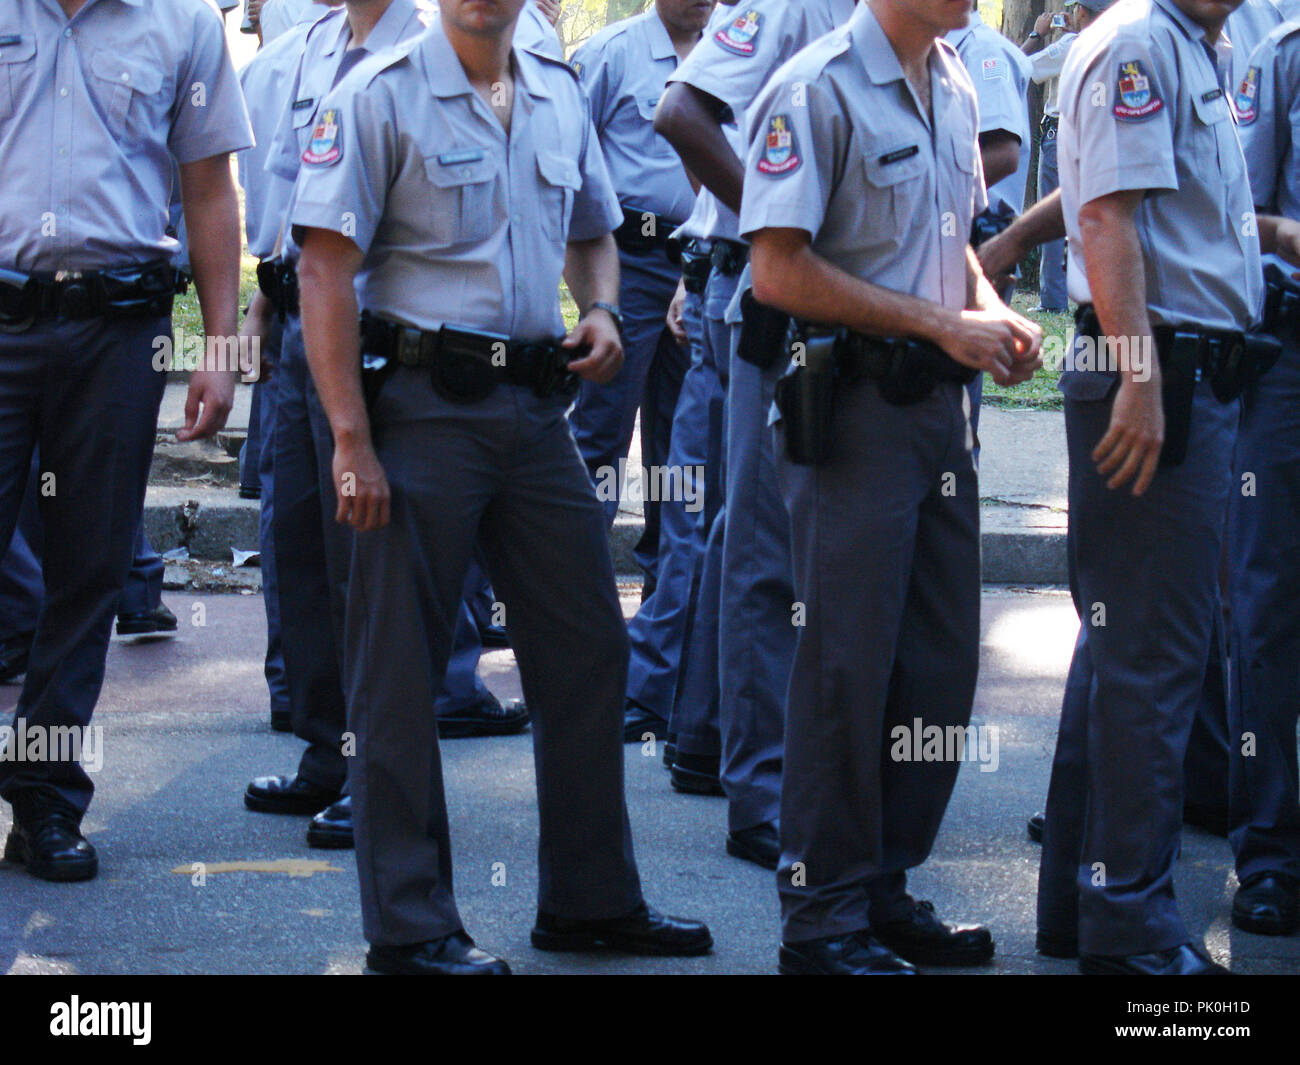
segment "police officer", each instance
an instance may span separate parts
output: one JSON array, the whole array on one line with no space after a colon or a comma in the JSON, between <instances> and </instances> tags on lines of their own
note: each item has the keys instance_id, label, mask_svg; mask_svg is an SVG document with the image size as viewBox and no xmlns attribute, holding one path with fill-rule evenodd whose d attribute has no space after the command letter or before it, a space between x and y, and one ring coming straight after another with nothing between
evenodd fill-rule
<instances>
[{"instance_id":1,"label":"police officer","mask_svg":"<svg viewBox=\"0 0 1300 1065\"><path fill-rule=\"evenodd\" d=\"M179 166L194 271L208 336L234 339L238 296L238 202L228 155L250 144L247 119L216 10L203 0L59 0L17 0L0 10L0 180L6 191L0 214L0 317L0 389L5 397L0 423L0 543L8 546L35 448L54 492L40 496L46 595L17 712L29 729L86 726L102 684L107 643L137 534L165 375L152 368L159 337L170 337L176 241L166 235L173 159ZM5 855L41 879L78 880L95 876L98 856L78 828L94 788L79 763L52 759L0 762L0 793L15 809ZM237 373L208 366L191 376L181 440L216 433L230 409Z\"/></svg>"},{"instance_id":2,"label":"police officer","mask_svg":"<svg viewBox=\"0 0 1300 1065\"><path fill-rule=\"evenodd\" d=\"M1193 975L1223 972L1190 937L1176 906L1172 878L1181 825L1183 760L1204 677L1218 602L1217 577L1238 407L1221 369L1262 310L1263 283L1245 165L1218 69L1223 20L1234 5L1188 0L1132 0L1109 10L1074 42L1061 77L1059 150L1063 212L1069 236L1071 296L1081 305L1072 363L1062 375L1070 465L1070 554L1081 625L1067 684L1048 800L1038 899L1039 950L1057 957L1078 954L1082 972Z\"/></svg>"},{"instance_id":3,"label":"police officer","mask_svg":"<svg viewBox=\"0 0 1300 1065\"><path fill-rule=\"evenodd\" d=\"M1001 303L968 248L969 222L985 207L975 92L959 58L941 36L963 22L967 12L941 0L869 0L844 27L814 43L780 71L752 107L741 231L751 239L755 297L805 320L845 328L833 349L839 376L827 454L795 450L788 410L777 443L782 492L791 516L796 597L806 610L790 679L780 817L782 936L780 969L791 974L907 974L921 965L974 964L990 959L995 948L987 928L949 926L906 892L906 871L926 859L956 778L956 759L911 760L911 733L917 728L964 729L969 719L978 665L980 580L977 489L964 378L986 368L1004 385L1025 379L1037 364L1041 332Z\"/></svg>"},{"instance_id":4,"label":"police officer","mask_svg":"<svg viewBox=\"0 0 1300 1065\"><path fill-rule=\"evenodd\" d=\"M789 522L777 488L767 416L781 364L764 339L762 324L771 318L748 299L747 250L734 226L721 238L740 269L734 278L720 270L719 283L709 296L727 300L717 344L730 364L726 387L724 504L715 537L722 536L717 577L705 570L703 589L718 588L718 690L722 752L719 779L729 801L727 851L771 869L776 867L784 702L794 648L796 616L791 578ZM855 8L852 0L826 0L798 5L756 0L715 15L704 40L674 77L661 121L687 164L731 212L739 209L742 164L719 131L719 116L734 115L744 144L744 112L774 71L795 52L849 18ZM672 771L676 780L690 768L679 743Z\"/></svg>"},{"instance_id":5,"label":"police officer","mask_svg":"<svg viewBox=\"0 0 1300 1065\"><path fill-rule=\"evenodd\" d=\"M565 419L571 373L608 381L622 360L616 320L607 307L617 296L617 252L611 234L621 218L577 78L567 65L510 45L522 0L443 0L440 20L396 57L359 68L325 103L331 126L315 141L300 178L291 218L304 246L300 270L306 341L314 377L334 432L338 517L356 529L346 628L350 730L358 737L352 784L368 967L381 972L505 974L507 964L475 947L457 914L433 705L470 556L480 538L503 601L535 727L541 828L538 917L531 939L540 950L587 950L598 944L634 953L699 954L712 940L703 924L659 916L642 901L623 796L619 728L628 650L601 510ZM583 316L562 347L558 286L562 269ZM376 374L367 411L359 366L363 350Z\"/></svg>"},{"instance_id":6,"label":"police officer","mask_svg":"<svg viewBox=\"0 0 1300 1065\"><path fill-rule=\"evenodd\" d=\"M1300 632L1295 605L1300 594L1300 569L1290 548L1300 533L1300 419L1300 291L1291 269L1273 266L1269 280L1270 327L1282 345L1281 359L1243 394L1228 523L1233 663L1229 708L1230 762L1230 832L1239 886L1231 911L1235 926L1260 934L1293 935L1300 922L1296 893L1300 884L1300 800L1297 795L1296 715L1300 704ZM1296 262L1296 235L1300 220L1300 23L1290 22L1272 31L1253 53L1235 96L1241 139L1256 210L1287 218L1285 242L1292 265Z\"/></svg>"},{"instance_id":7,"label":"police officer","mask_svg":"<svg viewBox=\"0 0 1300 1065\"><path fill-rule=\"evenodd\" d=\"M625 359L619 374L608 385L583 384L570 417L575 438L599 490L610 522L617 515L623 482L623 468L640 408L645 530L636 552L651 591L657 574L661 486L673 484L666 475L681 476L667 466L672 424L687 357L670 332L665 318L681 275L667 253L667 242L692 210L695 195L681 162L669 143L653 129L653 115L668 78L696 44L714 6L712 0L659 0L649 11L606 27L577 50L572 60L591 104L593 118L625 219L614 235L620 250L620 302Z\"/></svg>"}]
</instances>

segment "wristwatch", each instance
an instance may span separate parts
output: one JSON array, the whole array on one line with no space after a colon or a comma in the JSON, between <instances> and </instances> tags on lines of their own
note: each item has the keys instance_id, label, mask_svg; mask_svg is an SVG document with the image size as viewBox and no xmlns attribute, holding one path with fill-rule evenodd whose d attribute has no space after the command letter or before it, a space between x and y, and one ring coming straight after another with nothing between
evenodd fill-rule
<instances>
[{"instance_id":1,"label":"wristwatch","mask_svg":"<svg viewBox=\"0 0 1300 1065\"><path fill-rule=\"evenodd\" d=\"M1041 39L1042 35L1036 30L1031 30L1028 35L1028 39Z\"/></svg>"},{"instance_id":2,"label":"wristwatch","mask_svg":"<svg viewBox=\"0 0 1300 1065\"><path fill-rule=\"evenodd\" d=\"M599 309L606 311L613 319L620 332L623 330L623 320L620 309L617 305L602 301L595 301L586 309L589 314L592 310Z\"/></svg>"}]
</instances>

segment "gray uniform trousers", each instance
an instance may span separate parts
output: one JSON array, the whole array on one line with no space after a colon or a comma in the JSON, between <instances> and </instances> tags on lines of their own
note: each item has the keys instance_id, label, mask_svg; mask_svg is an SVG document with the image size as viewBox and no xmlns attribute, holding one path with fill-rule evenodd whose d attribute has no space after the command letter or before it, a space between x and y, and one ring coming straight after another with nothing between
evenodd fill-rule
<instances>
[{"instance_id":1,"label":"gray uniform trousers","mask_svg":"<svg viewBox=\"0 0 1300 1065\"><path fill-rule=\"evenodd\" d=\"M358 744L350 770L364 934L372 944L410 944L450 934L462 926L453 895L449 831L433 705L450 652L467 571L476 543L481 543L507 622L532 720L540 820L539 908L574 919L612 917L632 910L642 901L623 793L622 723L628 647L606 536L606 522L565 417L566 399L539 399L528 389L504 385L479 403L453 404L436 395L426 372L399 367L378 396L371 418L375 445L393 493L390 525L355 537L348 601L345 653L349 724Z\"/></svg>"},{"instance_id":2,"label":"gray uniform trousers","mask_svg":"<svg viewBox=\"0 0 1300 1065\"><path fill-rule=\"evenodd\" d=\"M710 473L706 504L701 516L704 549L697 559L694 583L698 589L686 639L668 732L683 753L705 756L719 755L721 748L719 713L719 641L723 548L726 524L726 402L711 404L705 467ZM715 268L709 276L704 297L703 342L702 361L715 373L724 396L729 385L731 354L739 329L726 323L725 316L739 282L739 276L726 276Z\"/></svg>"},{"instance_id":3,"label":"gray uniform trousers","mask_svg":"<svg viewBox=\"0 0 1300 1065\"><path fill-rule=\"evenodd\" d=\"M891 758L895 727L965 727L969 722L978 670L980 587L978 490L963 387L947 382L917 404L896 407L883 400L874 381L843 383L836 394L831 462L819 467L795 465L786 459L779 424L776 439L778 477L791 518L795 597L806 606L806 624L800 628L788 693L779 834L781 853L778 881L785 942L847 934L906 915L913 906L906 892L906 870L922 863L930 852L956 779L959 761L907 761Z\"/></svg>"},{"instance_id":4,"label":"gray uniform trousers","mask_svg":"<svg viewBox=\"0 0 1300 1065\"><path fill-rule=\"evenodd\" d=\"M764 371L733 353L727 396L727 517L722 556L719 686L722 751L721 782L728 797L729 828L734 832L778 820L779 811L785 703L796 639L790 552L790 518L777 486L773 438L768 423L776 382L786 367L781 362Z\"/></svg>"},{"instance_id":5,"label":"gray uniform trousers","mask_svg":"<svg viewBox=\"0 0 1300 1065\"><path fill-rule=\"evenodd\" d=\"M1217 583L1238 405L1217 403L1206 383L1196 393L1187 459L1181 466L1160 470L1144 496L1107 488L1090 455L1108 427L1113 393L1102 399L1065 399L1069 459L1069 558L1081 626L1067 682L1048 798L1038 892L1038 930L1063 937L1077 933L1082 953L1116 956L1153 952L1180 945L1189 939L1174 898L1173 867L1180 845L1184 763L1192 724L1201 696L1219 602Z\"/></svg>"}]
</instances>

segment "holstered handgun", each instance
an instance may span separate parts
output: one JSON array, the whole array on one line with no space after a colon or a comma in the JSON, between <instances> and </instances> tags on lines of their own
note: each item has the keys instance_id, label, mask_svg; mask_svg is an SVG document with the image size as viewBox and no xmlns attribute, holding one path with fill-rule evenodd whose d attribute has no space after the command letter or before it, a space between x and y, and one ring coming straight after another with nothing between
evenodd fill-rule
<instances>
[{"instance_id":1,"label":"holstered handgun","mask_svg":"<svg viewBox=\"0 0 1300 1065\"><path fill-rule=\"evenodd\" d=\"M770 369L784 358L789 358L787 339L791 320L788 314L760 302L753 297L752 291L746 289L741 299L741 308L743 319L738 345L737 354L740 358L764 371Z\"/></svg>"},{"instance_id":2,"label":"holstered handgun","mask_svg":"<svg viewBox=\"0 0 1300 1065\"><path fill-rule=\"evenodd\" d=\"M1185 461L1189 443L1192 411L1196 387L1198 383L1201 353L1201 338L1196 334L1179 331L1164 343L1156 345L1161 368L1162 390L1162 402L1165 424L1165 436L1159 460L1160 467L1171 468L1180 465Z\"/></svg>"},{"instance_id":3,"label":"holstered handgun","mask_svg":"<svg viewBox=\"0 0 1300 1065\"><path fill-rule=\"evenodd\" d=\"M781 415L787 456L793 464L818 466L826 464L832 457L832 424L839 349L844 340L844 331L810 330L793 325L789 331L794 355L789 368L775 383L775 400Z\"/></svg>"}]
</instances>

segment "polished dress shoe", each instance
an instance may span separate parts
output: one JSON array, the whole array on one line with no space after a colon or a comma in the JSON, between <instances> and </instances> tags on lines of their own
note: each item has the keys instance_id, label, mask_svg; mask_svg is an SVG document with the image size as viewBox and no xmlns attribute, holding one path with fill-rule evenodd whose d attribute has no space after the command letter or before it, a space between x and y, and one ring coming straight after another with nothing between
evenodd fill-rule
<instances>
[{"instance_id":1,"label":"polished dress shoe","mask_svg":"<svg viewBox=\"0 0 1300 1065\"><path fill-rule=\"evenodd\" d=\"M497 625L487 625L479 628L478 632L482 648L490 650L509 649L511 645L505 627Z\"/></svg>"},{"instance_id":2,"label":"polished dress shoe","mask_svg":"<svg viewBox=\"0 0 1300 1065\"><path fill-rule=\"evenodd\" d=\"M658 715L634 702L628 701L625 706L624 727L624 743L644 743L644 736L648 733L661 740L667 736L667 722Z\"/></svg>"},{"instance_id":3,"label":"polished dress shoe","mask_svg":"<svg viewBox=\"0 0 1300 1065\"><path fill-rule=\"evenodd\" d=\"M81 814L66 801L43 790L19 792L14 801L14 822L4 849L4 860L25 866L30 875L46 881L65 882L89 880L97 875L98 865L95 849L80 833Z\"/></svg>"},{"instance_id":4,"label":"polished dress shoe","mask_svg":"<svg viewBox=\"0 0 1300 1065\"><path fill-rule=\"evenodd\" d=\"M791 943L782 943L779 949L778 968L780 973L786 975L916 975L916 969L876 939L868 929L854 933Z\"/></svg>"},{"instance_id":5,"label":"polished dress shoe","mask_svg":"<svg viewBox=\"0 0 1300 1065\"><path fill-rule=\"evenodd\" d=\"M353 849L354 842L351 795L346 795L315 815L309 823L306 835L307 844L311 847L321 849Z\"/></svg>"},{"instance_id":6,"label":"polished dress shoe","mask_svg":"<svg viewBox=\"0 0 1300 1065\"><path fill-rule=\"evenodd\" d=\"M1040 930L1036 934L1036 951L1044 956L1059 959L1076 959L1079 955L1077 934L1059 933Z\"/></svg>"},{"instance_id":7,"label":"polished dress shoe","mask_svg":"<svg viewBox=\"0 0 1300 1065\"><path fill-rule=\"evenodd\" d=\"M1300 894L1296 880L1282 873L1262 873L1248 878L1237 891L1232 906L1232 924L1241 930L1262 935L1287 936L1295 933L1300 925Z\"/></svg>"},{"instance_id":8,"label":"polished dress shoe","mask_svg":"<svg viewBox=\"0 0 1300 1065\"><path fill-rule=\"evenodd\" d=\"M720 781L720 755L702 755L687 753L679 749L675 751L673 764L670 770L670 783L675 790L681 793L722 797L725 794Z\"/></svg>"},{"instance_id":9,"label":"polished dress shoe","mask_svg":"<svg viewBox=\"0 0 1300 1065\"><path fill-rule=\"evenodd\" d=\"M670 771L675 760L676 754L676 745L675 738L671 738L664 740L662 761L664 769Z\"/></svg>"},{"instance_id":10,"label":"polished dress shoe","mask_svg":"<svg viewBox=\"0 0 1300 1065\"><path fill-rule=\"evenodd\" d=\"M531 934L531 942L539 951L578 952L604 948L629 954L647 956L696 956L708 953L714 941L706 925L701 922L661 915L643 902L637 909L622 917L610 919L586 920L563 918L540 911Z\"/></svg>"},{"instance_id":11,"label":"polished dress shoe","mask_svg":"<svg viewBox=\"0 0 1300 1065\"><path fill-rule=\"evenodd\" d=\"M282 710L272 709L270 713L270 726L273 731L287 733L292 731L292 718L290 710Z\"/></svg>"},{"instance_id":12,"label":"polished dress shoe","mask_svg":"<svg viewBox=\"0 0 1300 1065\"><path fill-rule=\"evenodd\" d=\"M726 843L726 851L731 855L753 863L767 869L775 870L778 865L780 850L776 825L769 822L729 833Z\"/></svg>"},{"instance_id":13,"label":"polished dress shoe","mask_svg":"<svg viewBox=\"0 0 1300 1065\"><path fill-rule=\"evenodd\" d=\"M1078 966L1080 973L1090 975L1230 975L1229 970L1213 962L1197 947L1190 943L1157 952L1124 956L1105 956L1082 953L1079 957Z\"/></svg>"},{"instance_id":14,"label":"polished dress shoe","mask_svg":"<svg viewBox=\"0 0 1300 1065\"><path fill-rule=\"evenodd\" d=\"M116 631L119 636L138 635L156 635L176 632L178 627L177 617L165 606L161 604L152 610L141 612L121 613L117 615Z\"/></svg>"},{"instance_id":15,"label":"polished dress shoe","mask_svg":"<svg viewBox=\"0 0 1300 1065\"><path fill-rule=\"evenodd\" d=\"M1039 844L1043 843L1043 838L1045 827L1045 813L1037 813L1028 818L1027 823L1027 832L1028 838L1031 842Z\"/></svg>"},{"instance_id":16,"label":"polished dress shoe","mask_svg":"<svg viewBox=\"0 0 1300 1065\"><path fill-rule=\"evenodd\" d=\"M17 678L26 672L34 639L34 633L26 633L0 641L0 682L6 682Z\"/></svg>"},{"instance_id":17,"label":"polished dress shoe","mask_svg":"<svg viewBox=\"0 0 1300 1065\"><path fill-rule=\"evenodd\" d=\"M295 815L313 815L340 799L339 789L324 788L301 779L297 775L287 776L282 775L255 778L247 787L244 799L245 807L256 812Z\"/></svg>"},{"instance_id":18,"label":"polished dress shoe","mask_svg":"<svg viewBox=\"0 0 1300 1065\"><path fill-rule=\"evenodd\" d=\"M1198 828L1213 835L1226 838L1229 831L1229 818L1227 808L1195 803L1184 803L1182 819L1184 824Z\"/></svg>"},{"instance_id":19,"label":"polished dress shoe","mask_svg":"<svg viewBox=\"0 0 1300 1065\"><path fill-rule=\"evenodd\" d=\"M876 938L892 951L913 964L936 966L967 966L985 963L993 958L995 947L991 933L983 926L946 924L939 919L931 902L918 900L908 916L890 922L874 924L873 931Z\"/></svg>"},{"instance_id":20,"label":"polished dress shoe","mask_svg":"<svg viewBox=\"0 0 1300 1065\"><path fill-rule=\"evenodd\" d=\"M511 975L510 969L505 961L476 947L471 937L462 930L442 938L422 943L399 946L371 946L367 952L366 966L368 973L392 975Z\"/></svg>"},{"instance_id":21,"label":"polished dress shoe","mask_svg":"<svg viewBox=\"0 0 1300 1065\"><path fill-rule=\"evenodd\" d=\"M529 725L529 713L523 700L510 700L503 704L490 694L484 700L449 714L440 715L437 720L439 739L453 739L509 735L521 732Z\"/></svg>"}]
</instances>

